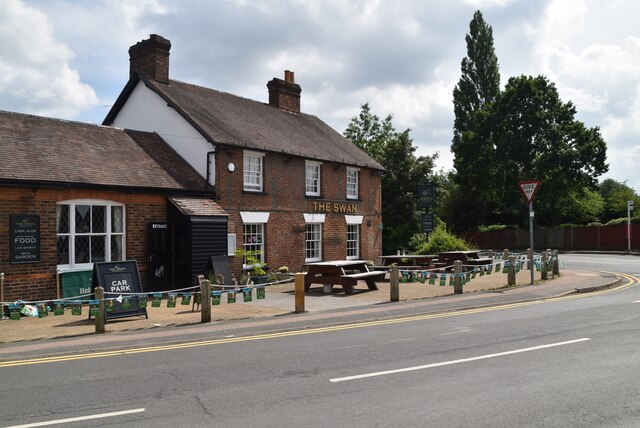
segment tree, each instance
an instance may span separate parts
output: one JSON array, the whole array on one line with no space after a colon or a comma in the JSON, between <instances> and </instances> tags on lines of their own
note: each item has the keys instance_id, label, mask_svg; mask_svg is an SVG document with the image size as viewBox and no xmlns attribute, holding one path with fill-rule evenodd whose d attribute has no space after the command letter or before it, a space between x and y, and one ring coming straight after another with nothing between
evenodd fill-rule
<instances>
[{"instance_id":1,"label":"tree","mask_svg":"<svg viewBox=\"0 0 640 428\"><path fill-rule=\"evenodd\" d=\"M554 84L545 77L521 76L509 79L504 90L491 102L474 114L479 132L465 134L462 139L471 144L480 143L489 148L492 161L487 169L496 171L487 194L489 201L489 221L493 223L510 224L521 222L526 214L517 182L535 179L542 183L536 198L536 217L539 223L545 225L556 225L567 220L561 208L572 204L572 198L585 198L585 189L596 189L596 178L608 170L606 162L606 145L597 127L589 128L574 118L576 110L572 102L562 103Z\"/></svg>"},{"instance_id":2,"label":"tree","mask_svg":"<svg viewBox=\"0 0 640 428\"><path fill-rule=\"evenodd\" d=\"M454 111L455 115L454 128L454 144L465 131L472 129L470 121L473 113L486 104L494 100L499 91L500 78L498 61L494 51L492 29L484 20L480 11L476 11L469 25L470 29L465 38L467 47L467 55L461 62L461 77L453 92Z\"/></svg>"},{"instance_id":3,"label":"tree","mask_svg":"<svg viewBox=\"0 0 640 428\"><path fill-rule=\"evenodd\" d=\"M379 162L386 170L382 178L382 215L384 227L383 234L383 253L388 254L394 253L399 249L407 248L412 235L420 231L419 213L416 206L417 194L417 183L427 180L431 175L437 155L429 156L416 156L409 129L397 133L392 123L392 116L388 115L384 120L373 114L367 102L361 108L360 114L352 119L344 133L345 136Z\"/></svg>"},{"instance_id":4,"label":"tree","mask_svg":"<svg viewBox=\"0 0 640 428\"><path fill-rule=\"evenodd\" d=\"M599 185L599 192L604 201L604 210L601 221L605 223L613 219L627 217L627 201L633 201L636 207L640 206L640 199L633 188L629 187L625 182L619 182L610 178L602 181Z\"/></svg>"},{"instance_id":5,"label":"tree","mask_svg":"<svg viewBox=\"0 0 640 428\"><path fill-rule=\"evenodd\" d=\"M483 134L477 127L486 122L478 120L477 112L487 104L493 101L500 91L500 78L499 67L493 44L492 28L484 20L480 11L476 11L469 25L469 32L466 36L467 56L461 61L461 77L453 92L453 100L455 117L451 150L454 155L454 173L450 197L447 201L445 210L448 214L447 220L453 226L459 229L465 229L476 224L481 224L484 220L482 213L486 212L486 196L482 192L493 179L486 165L491 162L490 154L492 150L488 140L475 138L477 134Z\"/></svg>"}]
</instances>

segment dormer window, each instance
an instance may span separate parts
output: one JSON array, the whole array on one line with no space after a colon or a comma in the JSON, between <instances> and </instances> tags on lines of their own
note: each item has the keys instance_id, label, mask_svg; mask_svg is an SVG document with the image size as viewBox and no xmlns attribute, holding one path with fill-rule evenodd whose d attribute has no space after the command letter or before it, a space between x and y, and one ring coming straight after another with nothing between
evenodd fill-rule
<instances>
[{"instance_id":1,"label":"dormer window","mask_svg":"<svg viewBox=\"0 0 640 428\"><path fill-rule=\"evenodd\" d=\"M321 186L321 163L309 161L305 161L305 192L306 196L320 196Z\"/></svg>"}]
</instances>

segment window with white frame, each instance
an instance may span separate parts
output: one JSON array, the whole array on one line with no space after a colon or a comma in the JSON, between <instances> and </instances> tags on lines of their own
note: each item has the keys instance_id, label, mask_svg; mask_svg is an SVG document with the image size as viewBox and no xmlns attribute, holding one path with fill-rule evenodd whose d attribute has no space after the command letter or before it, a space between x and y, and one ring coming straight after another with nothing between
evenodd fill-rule
<instances>
[{"instance_id":1,"label":"window with white frame","mask_svg":"<svg viewBox=\"0 0 640 428\"><path fill-rule=\"evenodd\" d=\"M347 253L346 258L349 260L355 259L359 259L360 255L359 253L360 235L360 224L347 224L347 240L346 238Z\"/></svg>"},{"instance_id":2,"label":"window with white frame","mask_svg":"<svg viewBox=\"0 0 640 428\"><path fill-rule=\"evenodd\" d=\"M247 253L252 253L257 260L264 263L265 258L264 235L264 223L251 223L243 225L243 250ZM246 259L242 261L246 265Z\"/></svg>"},{"instance_id":3,"label":"window with white frame","mask_svg":"<svg viewBox=\"0 0 640 428\"><path fill-rule=\"evenodd\" d=\"M305 252L305 262L322 261L322 223L306 223L305 242L306 249Z\"/></svg>"},{"instance_id":4,"label":"window with white frame","mask_svg":"<svg viewBox=\"0 0 640 428\"><path fill-rule=\"evenodd\" d=\"M90 268L92 263L107 261L125 260L125 210L123 204L107 201L83 200L61 202L57 206L57 264L61 269Z\"/></svg>"},{"instance_id":5,"label":"window with white frame","mask_svg":"<svg viewBox=\"0 0 640 428\"><path fill-rule=\"evenodd\" d=\"M317 162L305 161L305 192L307 196L320 196L321 184L321 164Z\"/></svg>"},{"instance_id":6,"label":"window with white frame","mask_svg":"<svg viewBox=\"0 0 640 428\"><path fill-rule=\"evenodd\" d=\"M263 192L263 162L264 154L255 152L245 151L243 164L244 190L246 191L259 192Z\"/></svg>"},{"instance_id":7,"label":"window with white frame","mask_svg":"<svg viewBox=\"0 0 640 428\"><path fill-rule=\"evenodd\" d=\"M358 199L358 182L359 170L355 168L347 168L346 187L346 195L347 199Z\"/></svg>"}]
</instances>

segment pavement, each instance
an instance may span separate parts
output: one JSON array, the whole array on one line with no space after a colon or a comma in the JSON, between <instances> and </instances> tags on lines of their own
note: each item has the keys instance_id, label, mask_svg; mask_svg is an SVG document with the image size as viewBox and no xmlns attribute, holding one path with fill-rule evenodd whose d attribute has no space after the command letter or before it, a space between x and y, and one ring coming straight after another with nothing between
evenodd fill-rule
<instances>
[{"instance_id":1,"label":"pavement","mask_svg":"<svg viewBox=\"0 0 640 428\"><path fill-rule=\"evenodd\" d=\"M96 335L94 321L88 319L86 306L81 316L74 316L69 309L62 316L55 316L51 313L45 318L23 317L19 320L0 320L0 361L29 351L55 353L70 352L77 348L104 349L122 346L139 346L146 343L179 342L198 337L209 337L222 334L253 334L257 331L283 330L358 321L406 316L412 314L422 314L545 299L578 292L590 292L614 286L619 283L619 278L610 273L562 269L559 276L542 281L539 272L535 272L534 285L530 285L530 271L520 271L516 277L516 285L507 287L507 274L498 273L477 277L463 286L463 294L454 294L451 286L430 285L417 282L400 284L400 302L390 302L389 280L378 283L379 290L369 291L364 282L359 283L353 295L346 295L337 285L331 293L325 293L321 286L313 286L305 295L305 313L295 313L295 295L293 282L266 287L266 299L256 300L255 290L252 302L244 302L240 292L236 303L227 303L224 296L220 305L212 306L212 323L201 323L201 312L192 310L192 305L182 305L179 298L175 308L168 308L164 299L160 308L147 307L148 318L137 316L111 320L107 323L105 334Z\"/></svg>"}]
</instances>

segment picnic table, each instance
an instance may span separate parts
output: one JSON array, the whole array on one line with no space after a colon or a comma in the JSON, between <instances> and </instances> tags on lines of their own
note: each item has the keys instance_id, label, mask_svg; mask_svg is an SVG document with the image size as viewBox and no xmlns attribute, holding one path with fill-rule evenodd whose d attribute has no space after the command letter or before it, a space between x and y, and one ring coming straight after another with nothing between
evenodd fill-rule
<instances>
[{"instance_id":1,"label":"picnic table","mask_svg":"<svg viewBox=\"0 0 640 428\"><path fill-rule=\"evenodd\" d=\"M386 255L380 256L382 266L383 265L389 265L393 263L403 266L417 266L425 268L429 268L433 266L433 262L438 257L435 255L428 255L411 254L407 255Z\"/></svg>"},{"instance_id":2,"label":"picnic table","mask_svg":"<svg viewBox=\"0 0 640 428\"><path fill-rule=\"evenodd\" d=\"M341 285L346 294L354 294L353 288L357 283L358 280L364 280L370 290L377 290L376 281L383 279L386 273L385 271L370 271L366 261L362 260L338 260L334 261L329 261L305 264L307 271L305 278L305 291L309 290L311 284L322 284L326 292L331 292L333 285Z\"/></svg>"},{"instance_id":3,"label":"picnic table","mask_svg":"<svg viewBox=\"0 0 640 428\"><path fill-rule=\"evenodd\" d=\"M438 254L438 261L440 265L447 267L453 265L453 261L459 260L463 262L463 266L470 266L488 265L494 263L492 258L480 258L480 252L476 250L471 250L469 251L454 251L442 252Z\"/></svg>"}]
</instances>

